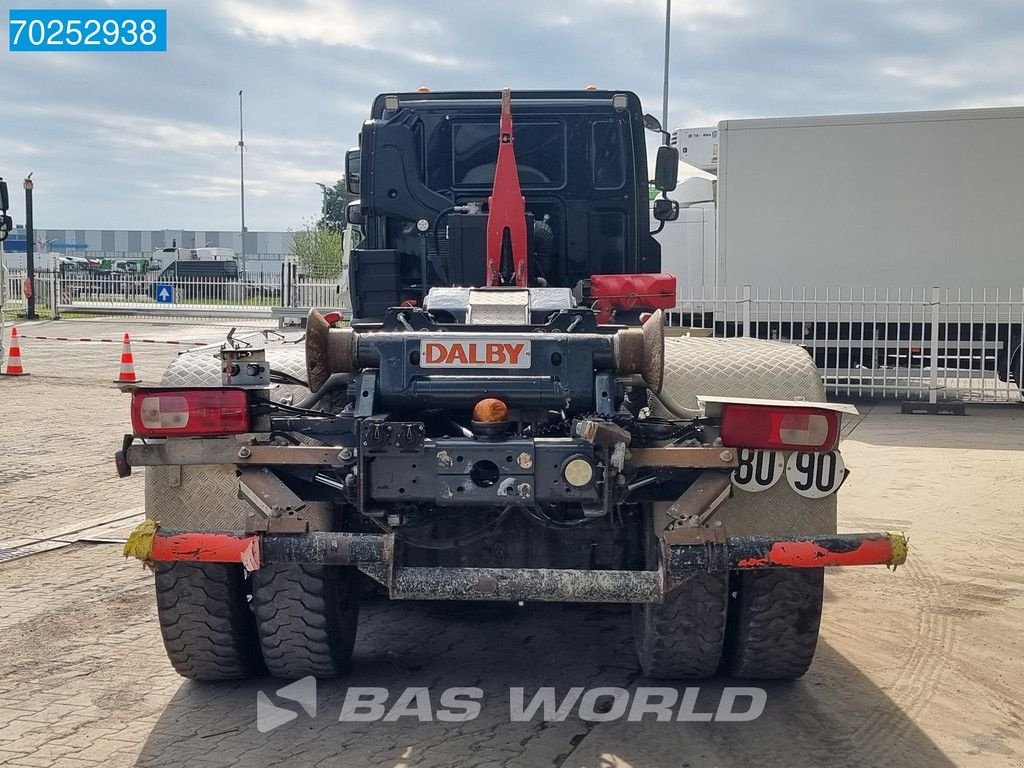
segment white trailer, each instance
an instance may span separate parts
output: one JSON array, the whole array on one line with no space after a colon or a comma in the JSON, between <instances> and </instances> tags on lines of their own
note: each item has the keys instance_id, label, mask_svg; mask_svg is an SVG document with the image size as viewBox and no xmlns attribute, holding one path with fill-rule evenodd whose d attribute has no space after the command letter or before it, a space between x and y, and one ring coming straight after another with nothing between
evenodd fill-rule
<instances>
[{"instance_id":1,"label":"white trailer","mask_svg":"<svg viewBox=\"0 0 1024 768\"><path fill-rule=\"evenodd\" d=\"M722 121L718 126L677 130L672 137L684 161L708 173L680 185L676 195L683 207L679 220L667 224L661 234L663 271L678 274L682 299L688 296L753 296L744 317L715 305L700 321L715 324L747 322L750 333L801 342L815 334L811 348L819 364L857 370L908 361L914 349L928 367L984 366L1019 380L1024 267L1024 107L962 110ZM768 295L780 297L779 303L757 301ZM847 291L839 303L833 301L841 288Z\"/></svg>"},{"instance_id":2,"label":"white trailer","mask_svg":"<svg viewBox=\"0 0 1024 768\"><path fill-rule=\"evenodd\" d=\"M717 241L713 272L705 269L701 283L706 286L777 285L903 287L927 285L979 288L1024 284L1024 108L962 110L721 121L717 128L681 129L673 137L684 159L716 175ZM682 267L679 251L673 246L665 254L666 266ZM666 225L666 239L673 238L672 228L692 228L694 221Z\"/></svg>"}]
</instances>

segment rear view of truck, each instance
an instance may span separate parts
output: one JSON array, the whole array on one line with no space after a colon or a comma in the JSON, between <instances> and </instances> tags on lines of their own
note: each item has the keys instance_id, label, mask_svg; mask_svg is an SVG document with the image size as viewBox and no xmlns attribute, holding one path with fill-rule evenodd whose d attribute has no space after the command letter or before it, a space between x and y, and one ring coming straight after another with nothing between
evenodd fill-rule
<instances>
[{"instance_id":1,"label":"rear view of truck","mask_svg":"<svg viewBox=\"0 0 1024 768\"><path fill-rule=\"evenodd\" d=\"M119 473L146 466L146 522L129 542L132 553L153 564L162 632L170 661L182 675L206 681L242 677L262 668L282 678L342 675L351 664L360 596L371 583L391 599L600 602L631 603L639 662L646 675L670 679L706 677L722 667L741 677L788 679L804 674L813 657L821 609L824 567L902 563L906 539L891 533L836 534L835 495L846 476L838 444L845 407L825 403L820 378L806 353L796 347L741 339L665 338L660 310L675 300L673 280L659 273L659 251L647 228L647 175L640 104L630 92L392 93L376 100L346 174L359 197L348 216L366 235L351 263L353 321L311 310L304 338L250 346L230 340L216 353L182 354L159 385L132 391L132 431L118 455ZM655 175L664 193L673 187L671 150Z\"/></svg>"}]
</instances>

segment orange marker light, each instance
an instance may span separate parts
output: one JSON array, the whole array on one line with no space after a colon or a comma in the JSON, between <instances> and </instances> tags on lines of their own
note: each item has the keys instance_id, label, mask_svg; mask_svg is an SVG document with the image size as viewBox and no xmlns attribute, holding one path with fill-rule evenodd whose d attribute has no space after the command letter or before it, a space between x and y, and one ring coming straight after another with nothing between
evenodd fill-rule
<instances>
[{"instance_id":1,"label":"orange marker light","mask_svg":"<svg viewBox=\"0 0 1024 768\"><path fill-rule=\"evenodd\" d=\"M485 398L477 403L474 407L472 417L474 421L488 423L494 423L503 422L508 419L508 409L505 403L495 398Z\"/></svg>"},{"instance_id":2,"label":"orange marker light","mask_svg":"<svg viewBox=\"0 0 1024 768\"><path fill-rule=\"evenodd\" d=\"M420 93L428 93L430 92L430 88L426 85L422 85L417 88L417 92Z\"/></svg>"}]
</instances>

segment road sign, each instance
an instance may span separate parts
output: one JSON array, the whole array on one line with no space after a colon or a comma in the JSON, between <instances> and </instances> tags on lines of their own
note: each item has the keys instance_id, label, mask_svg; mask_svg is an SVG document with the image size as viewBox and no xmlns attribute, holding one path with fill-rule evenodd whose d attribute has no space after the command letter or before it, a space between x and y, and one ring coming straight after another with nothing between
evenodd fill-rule
<instances>
[{"instance_id":1,"label":"road sign","mask_svg":"<svg viewBox=\"0 0 1024 768\"><path fill-rule=\"evenodd\" d=\"M155 291L156 301L159 303L174 303L174 289L173 285L167 284L163 284L157 283Z\"/></svg>"}]
</instances>

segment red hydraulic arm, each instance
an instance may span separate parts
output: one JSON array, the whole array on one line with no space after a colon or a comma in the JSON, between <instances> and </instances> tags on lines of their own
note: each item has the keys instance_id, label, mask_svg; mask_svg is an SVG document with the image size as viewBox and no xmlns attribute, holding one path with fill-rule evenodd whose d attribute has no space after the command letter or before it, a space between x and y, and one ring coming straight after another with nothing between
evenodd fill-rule
<instances>
[{"instance_id":1,"label":"red hydraulic arm","mask_svg":"<svg viewBox=\"0 0 1024 768\"><path fill-rule=\"evenodd\" d=\"M504 285L526 286L528 280L526 245L527 239L525 201L522 194L513 146L513 126L510 102L510 90L506 88L503 92L499 130L499 142L493 189L490 197L487 227L486 282L487 286Z\"/></svg>"}]
</instances>

